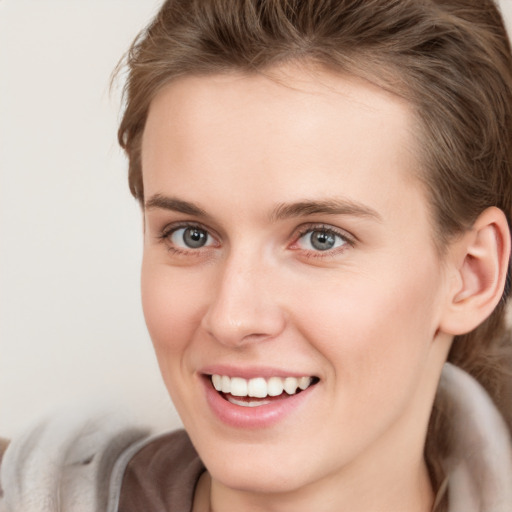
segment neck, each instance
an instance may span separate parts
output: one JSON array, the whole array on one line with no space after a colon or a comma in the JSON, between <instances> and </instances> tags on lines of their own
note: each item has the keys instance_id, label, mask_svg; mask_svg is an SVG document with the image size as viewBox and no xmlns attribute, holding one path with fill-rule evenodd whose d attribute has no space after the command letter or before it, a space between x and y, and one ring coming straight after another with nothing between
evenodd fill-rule
<instances>
[{"instance_id":1,"label":"neck","mask_svg":"<svg viewBox=\"0 0 512 512\"><path fill-rule=\"evenodd\" d=\"M281 493L268 493L229 488L212 478L208 473L204 474L197 488L194 512L227 512L233 510L244 512L309 512L313 510L320 512L373 512L377 510L400 512L431 512L434 497L426 465L421 461L413 471L410 470L400 478L385 471L377 464L372 474L357 478L348 470L342 475L334 475L328 479L312 483L305 487Z\"/></svg>"}]
</instances>

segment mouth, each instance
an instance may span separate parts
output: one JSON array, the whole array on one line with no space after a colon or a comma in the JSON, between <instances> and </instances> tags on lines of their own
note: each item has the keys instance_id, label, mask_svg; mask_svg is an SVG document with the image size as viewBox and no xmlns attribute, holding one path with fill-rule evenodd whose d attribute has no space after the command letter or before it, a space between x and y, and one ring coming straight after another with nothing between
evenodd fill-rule
<instances>
[{"instance_id":1,"label":"mouth","mask_svg":"<svg viewBox=\"0 0 512 512\"><path fill-rule=\"evenodd\" d=\"M319 378L315 376L289 377L278 377L276 376L268 378L259 377L248 379L237 377L232 377L225 375L211 374L213 375L207 375L213 387L222 398L232 404L244 407L257 407L267 405L279 400L285 400L290 397L298 394L315 385L319 382Z\"/></svg>"}]
</instances>

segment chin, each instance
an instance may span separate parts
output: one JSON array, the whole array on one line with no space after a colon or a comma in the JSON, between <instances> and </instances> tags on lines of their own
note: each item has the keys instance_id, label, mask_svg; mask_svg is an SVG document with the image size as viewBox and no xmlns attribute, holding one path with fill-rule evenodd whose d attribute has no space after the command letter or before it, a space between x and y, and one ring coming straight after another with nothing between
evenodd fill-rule
<instances>
[{"instance_id":1,"label":"chin","mask_svg":"<svg viewBox=\"0 0 512 512\"><path fill-rule=\"evenodd\" d=\"M249 493L266 494L272 494L293 492L302 487L306 484L308 479L303 470L296 467L291 470L283 467L275 463L271 464L267 461L264 465L259 465L253 461L249 463L245 461L237 464L222 464L215 462L208 470L212 478L226 487Z\"/></svg>"},{"instance_id":2,"label":"chin","mask_svg":"<svg viewBox=\"0 0 512 512\"><path fill-rule=\"evenodd\" d=\"M277 447L270 442L266 443L228 443L220 441L214 444L210 438L208 446L202 445L197 446L200 455L208 471L213 479L228 488L251 493L266 494L275 494L293 492L324 476L321 468L317 468L314 464L315 460L312 456L305 458L296 447L284 445Z\"/></svg>"}]
</instances>

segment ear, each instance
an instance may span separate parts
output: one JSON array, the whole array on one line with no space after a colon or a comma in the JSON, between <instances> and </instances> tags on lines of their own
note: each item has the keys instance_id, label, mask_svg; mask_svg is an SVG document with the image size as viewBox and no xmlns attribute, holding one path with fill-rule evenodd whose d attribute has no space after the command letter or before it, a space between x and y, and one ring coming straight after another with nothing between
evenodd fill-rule
<instances>
[{"instance_id":1,"label":"ear","mask_svg":"<svg viewBox=\"0 0 512 512\"><path fill-rule=\"evenodd\" d=\"M501 299L505 285L509 263L511 247L511 235L505 215L499 208L491 207L480 214L471 229L464 233L462 237L453 242L448 251L447 259L449 278L447 301L439 328L443 332L452 335L460 335L470 332L483 322L493 311Z\"/></svg>"}]
</instances>

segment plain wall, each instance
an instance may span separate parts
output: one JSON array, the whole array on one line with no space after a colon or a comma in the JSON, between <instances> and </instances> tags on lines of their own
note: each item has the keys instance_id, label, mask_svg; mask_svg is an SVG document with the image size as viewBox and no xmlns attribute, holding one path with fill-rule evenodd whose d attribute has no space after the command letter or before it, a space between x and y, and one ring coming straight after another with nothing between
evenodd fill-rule
<instances>
[{"instance_id":1,"label":"plain wall","mask_svg":"<svg viewBox=\"0 0 512 512\"><path fill-rule=\"evenodd\" d=\"M142 315L139 297L139 272L142 244L140 211L126 188L126 160L116 145L116 130L119 108L119 89L109 96L110 74L133 38L156 11L160 0L1 0L0 5L0 436L11 437L28 423L58 407L95 401L118 403L161 428L178 424L160 377ZM512 0L501 0L505 16L512 20Z\"/></svg>"},{"instance_id":2,"label":"plain wall","mask_svg":"<svg viewBox=\"0 0 512 512\"><path fill-rule=\"evenodd\" d=\"M161 380L141 311L139 295L139 271L142 245L140 208L128 192L126 160L117 145L116 135L120 98L119 88L109 93L110 74L134 37L156 11L160 0L4 0L0 2L0 436L10 437L26 424L57 407L96 401L118 403L153 422L172 417L172 408Z\"/></svg>"}]
</instances>

